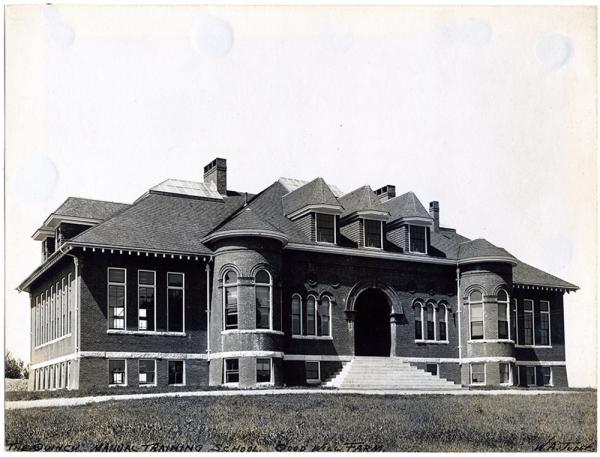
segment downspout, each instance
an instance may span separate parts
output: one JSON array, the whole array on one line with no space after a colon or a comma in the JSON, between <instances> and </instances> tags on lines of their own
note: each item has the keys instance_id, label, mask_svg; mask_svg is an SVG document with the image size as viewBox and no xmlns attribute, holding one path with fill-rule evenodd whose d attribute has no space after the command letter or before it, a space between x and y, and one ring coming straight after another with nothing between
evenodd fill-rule
<instances>
[{"instance_id":1,"label":"downspout","mask_svg":"<svg viewBox=\"0 0 600 457\"><path fill-rule=\"evenodd\" d=\"M461 312L462 305L460 297L460 269L457 263L456 273L457 295L457 302L458 324L458 332L459 354L459 366L462 366L462 334L461 330L462 326L462 310Z\"/></svg>"},{"instance_id":2,"label":"downspout","mask_svg":"<svg viewBox=\"0 0 600 457\"><path fill-rule=\"evenodd\" d=\"M206 309L207 319L207 360L210 355L210 308L211 304L210 299L210 262L213 258L209 258L205 268L206 274L206 301L207 305Z\"/></svg>"}]
</instances>

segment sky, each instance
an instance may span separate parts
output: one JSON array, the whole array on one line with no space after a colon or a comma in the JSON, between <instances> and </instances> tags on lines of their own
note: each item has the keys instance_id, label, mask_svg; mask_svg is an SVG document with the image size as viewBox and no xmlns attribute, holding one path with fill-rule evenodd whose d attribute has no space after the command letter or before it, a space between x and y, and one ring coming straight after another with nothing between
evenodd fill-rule
<instances>
[{"instance_id":1,"label":"sky","mask_svg":"<svg viewBox=\"0 0 600 457\"><path fill-rule=\"evenodd\" d=\"M441 223L470 238L483 237L524 261L580 286L578 293L565 295L567 368L571 386L596 386L596 253L597 207L596 180L596 10L590 7L262 7L50 6L10 6L6 8L5 295L5 347L28 362L29 356L28 296L14 289L41 262L41 246L30 237L49 214L70 196L131 203L152 186L168 178L202 180L203 166L218 156L228 160L228 188L256 193L282 176L309 180L319 176L348 192L367 183L374 189L394 183L398 194L413 190L426 207L431 200L439 200Z\"/></svg>"}]
</instances>

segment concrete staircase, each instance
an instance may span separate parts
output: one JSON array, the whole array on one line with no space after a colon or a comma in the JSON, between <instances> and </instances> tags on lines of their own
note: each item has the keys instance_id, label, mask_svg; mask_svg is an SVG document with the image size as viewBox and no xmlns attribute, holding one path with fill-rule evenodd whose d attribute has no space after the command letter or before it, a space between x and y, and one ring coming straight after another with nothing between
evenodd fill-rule
<instances>
[{"instance_id":1,"label":"concrete staircase","mask_svg":"<svg viewBox=\"0 0 600 457\"><path fill-rule=\"evenodd\" d=\"M397 390L456 390L461 388L459 385L417 368L396 358L388 357L368 357L355 357L349 362L344 363L341 369L336 372L322 386L343 389Z\"/></svg>"}]
</instances>

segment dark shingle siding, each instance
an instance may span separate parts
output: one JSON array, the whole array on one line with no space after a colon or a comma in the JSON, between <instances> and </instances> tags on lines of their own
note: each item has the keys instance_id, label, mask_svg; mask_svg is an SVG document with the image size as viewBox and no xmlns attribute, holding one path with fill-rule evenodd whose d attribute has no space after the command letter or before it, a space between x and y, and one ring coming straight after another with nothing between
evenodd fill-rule
<instances>
[{"instance_id":1,"label":"dark shingle siding","mask_svg":"<svg viewBox=\"0 0 600 457\"><path fill-rule=\"evenodd\" d=\"M363 245L362 229L361 224L362 226L361 222L358 218L357 220L351 222L340 227L340 233L347 238L354 242L359 246Z\"/></svg>"}]
</instances>

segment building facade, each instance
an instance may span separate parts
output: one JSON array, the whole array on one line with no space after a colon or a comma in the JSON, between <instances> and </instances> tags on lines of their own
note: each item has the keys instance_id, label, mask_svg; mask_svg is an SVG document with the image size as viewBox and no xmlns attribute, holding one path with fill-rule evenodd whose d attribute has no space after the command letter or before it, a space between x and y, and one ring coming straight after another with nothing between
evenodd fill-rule
<instances>
[{"instance_id":1,"label":"building facade","mask_svg":"<svg viewBox=\"0 0 600 457\"><path fill-rule=\"evenodd\" d=\"M578 287L526 264L484 239L471 240L440 224L440 203L431 201L428 212L412 192L396 195L392 184L373 191L368 185L345 194L319 177L310 182L281 178L256 195L228 190L226 160L217 158L205 167L203 183L168 179L129 204L70 198L45 220L32 238L42 242L42 264L18 287L31 297L31 359L29 389L90 389L108 387L226 386L241 387L320 384L339 376L340 368L363 356L393 358L463 386L567 386L563 295Z\"/></svg>"}]
</instances>

